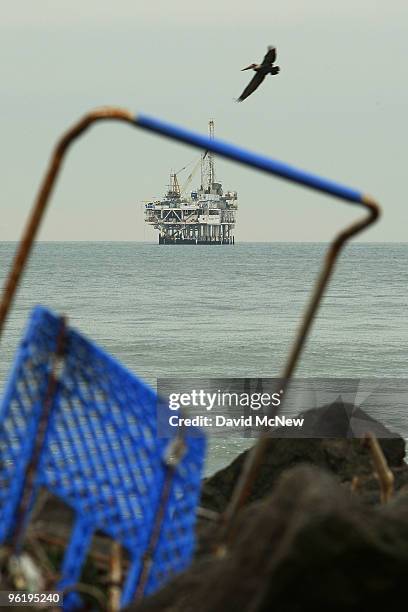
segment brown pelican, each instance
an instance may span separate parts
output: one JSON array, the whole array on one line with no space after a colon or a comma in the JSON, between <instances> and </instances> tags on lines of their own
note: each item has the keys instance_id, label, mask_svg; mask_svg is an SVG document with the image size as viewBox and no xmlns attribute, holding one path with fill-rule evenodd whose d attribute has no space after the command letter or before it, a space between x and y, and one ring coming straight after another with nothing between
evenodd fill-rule
<instances>
[{"instance_id":1,"label":"brown pelican","mask_svg":"<svg viewBox=\"0 0 408 612\"><path fill-rule=\"evenodd\" d=\"M266 55L265 55L261 64L251 64L241 71L252 69L256 72L254 76L237 101L241 102L251 95L260 85L268 74L274 75L278 74L280 70L279 66L275 66L273 65L276 59L276 48L269 45Z\"/></svg>"}]
</instances>

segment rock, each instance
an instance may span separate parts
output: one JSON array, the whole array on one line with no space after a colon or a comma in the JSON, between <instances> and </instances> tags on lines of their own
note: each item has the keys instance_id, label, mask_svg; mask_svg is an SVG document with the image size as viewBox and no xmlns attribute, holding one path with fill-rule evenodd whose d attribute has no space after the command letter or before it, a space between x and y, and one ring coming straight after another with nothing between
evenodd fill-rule
<instances>
[{"instance_id":1,"label":"rock","mask_svg":"<svg viewBox=\"0 0 408 612\"><path fill-rule=\"evenodd\" d=\"M185 573L177 577L159 592L132 609L142 612L258 612L340 611L359 612L393 607L401 604L408 597L408 492L402 492L387 506L365 507L356 497L339 485L331 474L310 466L299 466L283 474L270 496L243 509L238 516L235 540L222 558L210 557L197 560Z\"/></svg>"},{"instance_id":2,"label":"rock","mask_svg":"<svg viewBox=\"0 0 408 612\"><path fill-rule=\"evenodd\" d=\"M403 475L397 480L403 484L408 481L408 468L404 465L405 442L401 436L390 431L363 411L351 405L335 402L334 404L311 410L300 414L306 417L303 435L311 436L302 438L288 437L287 430L280 428L270 440L261 468L248 501L253 501L264 498L271 490L274 484L283 471L301 463L306 463L321 467L335 474L340 482L350 483L354 476L362 477L362 481L372 474L373 469L370 454L358 438L346 437L351 435L350 421L363 433L362 429L373 431L379 439L382 448L390 467L394 468ZM202 507L221 512L225 509L249 451L245 451L229 465L204 481L201 502ZM313 437L317 433L326 437Z\"/></svg>"}]
</instances>

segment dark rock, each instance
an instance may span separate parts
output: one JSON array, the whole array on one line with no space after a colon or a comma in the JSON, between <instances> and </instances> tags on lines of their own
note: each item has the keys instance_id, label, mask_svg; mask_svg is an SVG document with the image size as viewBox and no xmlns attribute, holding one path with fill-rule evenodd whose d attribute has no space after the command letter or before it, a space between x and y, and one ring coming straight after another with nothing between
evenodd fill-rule
<instances>
[{"instance_id":1,"label":"dark rock","mask_svg":"<svg viewBox=\"0 0 408 612\"><path fill-rule=\"evenodd\" d=\"M306 463L321 467L335 474L340 482L351 482L354 476L365 478L372 474L373 469L370 454L363 446L360 439L351 437L350 422L360 435L368 431L374 432L379 439L383 451L390 467L397 468L404 473L402 481L406 483L404 458L405 454L405 442L401 436L390 431L361 410L341 402L337 402L331 405L300 413L307 417L302 435L308 435L304 438L286 437L287 430L277 429L273 438L271 438L261 467L248 501L260 500L269 493L277 479L285 470L301 463ZM201 502L202 506L220 512L225 509L249 451L245 451L228 466L204 481ZM324 437L313 438L314 433L324 434Z\"/></svg>"},{"instance_id":2,"label":"dark rock","mask_svg":"<svg viewBox=\"0 0 408 612\"><path fill-rule=\"evenodd\" d=\"M283 475L277 484L272 495L243 509L237 519L236 537L223 558L209 557L196 561L188 571L176 578L159 592L134 608L139 612L260 612L339 611L361 612L393 607L401 604L408 597L408 492L402 492L387 506L368 508L327 473L309 466L299 466Z\"/></svg>"}]
</instances>

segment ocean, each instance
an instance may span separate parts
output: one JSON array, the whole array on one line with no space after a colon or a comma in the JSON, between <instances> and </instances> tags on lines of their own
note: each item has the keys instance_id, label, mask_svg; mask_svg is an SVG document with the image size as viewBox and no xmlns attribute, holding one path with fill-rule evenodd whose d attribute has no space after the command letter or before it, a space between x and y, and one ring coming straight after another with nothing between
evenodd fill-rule
<instances>
[{"instance_id":1,"label":"ocean","mask_svg":"<svg viewBox=\"0 0 408 612\"><path fill-rule=\"evenodd\" d=\"M213 378L220 377L274 377L279 376L327 247L324 243L243 243L232 246L161 246L150 243L86 242L37 243L10 315L1 344L0 383L3 387L30 310L34 304L42 304L69 317L71 323L155 388L157 377ZM341 257L295 375L304 377L407 377L408 347L408 243L356 243L348 246ZM246 439L229 438L210 440L206 473L211 473L223 466L251 442ZM17 243L3 242L0 246L0 281L5 276Z\"/></svg>"}]
</instances>

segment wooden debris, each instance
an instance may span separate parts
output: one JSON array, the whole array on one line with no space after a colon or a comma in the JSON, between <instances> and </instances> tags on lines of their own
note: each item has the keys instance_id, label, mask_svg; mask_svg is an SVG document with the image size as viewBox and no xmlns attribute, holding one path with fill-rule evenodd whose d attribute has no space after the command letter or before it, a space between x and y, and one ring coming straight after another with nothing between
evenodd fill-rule
<instances>
[{"instance_id":1,"label":"wooden debris","mask_svg":"<svg viewBox=\"0 0 408 612\"><path fill-rule=\"evenodd\" d=\"M109 612L118 612L120 609L122 575L122 548L120 543L116 541L112 542L109 577L108 600L108 608Z\"/></svg>"},{"instance_id":2,"label":"wooden debris","mask_svg":"<svg viewBox=\"0 0 408 612\"><path fill-rule=\"evenodd\" d=\"M365 438L365 442L371 453L371 455L380 486L381 503L387 503L393 495L394 491L394 474L390 469L381 447L376 436L372 433L368 433Z\"/></svg>"}]
</instances>

